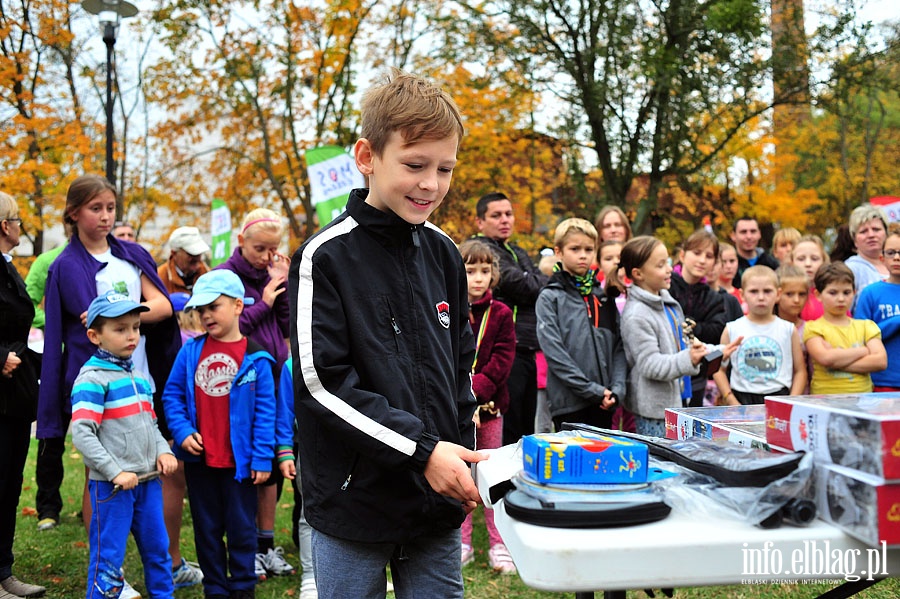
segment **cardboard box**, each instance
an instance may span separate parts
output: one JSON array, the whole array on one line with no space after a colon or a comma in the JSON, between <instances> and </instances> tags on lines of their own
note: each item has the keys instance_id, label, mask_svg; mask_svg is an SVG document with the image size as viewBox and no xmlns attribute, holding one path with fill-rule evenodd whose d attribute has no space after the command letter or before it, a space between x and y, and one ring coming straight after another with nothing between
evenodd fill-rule
<instances>
[{"instance_id":1,"label":"cardboard box","mask_svg":"<svg viewBox=\"0 0 900 599\"><path fill-rule=\"evenodd\" d=\"M841 466L817 464L814 470L812 488L819 517L869 545L876 546L883 540L888 546L900 544L900 483L887 483L882 479Z\"/></svg>"},{"instance_id":2,"label":"cardboard box","mask_svg":"<svg viewBox=\"0 0 900 599\"><path fill-rule=\"evenodd\" d=\"M818 464L833 463L889 480L900 481L900 393L868 393L843 395L771 396L766 398L766 439L771 446L790 451L805 451L813 453Z\"/></svg>"},{"instance_id":3,"label":"cardboard box","mask_svg":"<svg viewBox=\"0 0 900 599\"><path fill-rule=\"evenodd\" d=\"M530 435L523 438L523 469L532 479L541 483L641 483L647 480L648 449L646 444L618 437L582 433L578 434L550 434Z\"/></svg>"},{"instance_id":4,"label":"cardboard box","mask_svg":"<svg viewBox=\"0 0 900 599\"><path fill-rule=\"evenodd\" d=\"M682 440L694 437L699 437L767 450L771 449L766 441L765 422L765 405L744 405L688 408L666 408L666 438Z\"/></svg>"}]
</instances>

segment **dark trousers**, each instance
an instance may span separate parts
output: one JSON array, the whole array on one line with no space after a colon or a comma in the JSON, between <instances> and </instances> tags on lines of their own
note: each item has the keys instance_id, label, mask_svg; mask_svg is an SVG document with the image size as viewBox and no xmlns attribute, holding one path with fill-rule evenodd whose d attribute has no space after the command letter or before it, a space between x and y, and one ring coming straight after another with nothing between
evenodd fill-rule
<instances>
[{"instance_id":1,"label":"dark trousers","mask_svg":"<svg viewBox=\"0 0 900 599\"><path fill-rule=\"evenodd\" d=\"M202 463L185 462L185 473L192 516L198 562L203 573L203 587L206 596L233 595L240 591L252 591L257 581L255 575L257 490L250 480L235 482L235 468L211 468Z\"/></svg>"},{"instance_id":2,"label":"dark trousers","mask_svg":"<svg viewBox=\"0 0 900 599\"><path fill-rule=\"evenodd\" d=\"M503 445L514 444L523 436L533 434L537 400L537 372L534 352L517 350L508 381L508 386L510 401L508 410L503 417Z\"/></svg>"},{"instance_id":3,"label":"dark trousers","mask_svg":"<svg viewBox=\"0 0 900 599\"><path fill-rule=\"evenodd\" d=\"M36 501L36 507L38 514L38 519L51 518L59 520L63 505L60 490L64 475L63 458L65 451L65 438L48 438L39 440L35 475L37 484Z\"/></svg>"},{"instance_id":4,"label":"dark trousers","mask_svg":"<svg viewBox=\"0 0 900 599\"><path fill-rule=\"evenodd\" d=\"M13 556L13 546L19 498L23 481L23 472L30 442L31 423L27 419L4 415L0 419L0 580L4 580L12 574Z\"/></svg>"},{"instance_id":5,"label":"dark trousers","mask_svg":"<svg viewBox=\"0 0 900 599\"><path fill-rule=\"evenodd\" d=\"M604 410L598 405L593 405L577 411L553 417L554 426L556 431L562 431L562 423L580 423L606 429L611 429L612 416L615 411L615 407L609 410Z\"/></svg>"}]
</instances>

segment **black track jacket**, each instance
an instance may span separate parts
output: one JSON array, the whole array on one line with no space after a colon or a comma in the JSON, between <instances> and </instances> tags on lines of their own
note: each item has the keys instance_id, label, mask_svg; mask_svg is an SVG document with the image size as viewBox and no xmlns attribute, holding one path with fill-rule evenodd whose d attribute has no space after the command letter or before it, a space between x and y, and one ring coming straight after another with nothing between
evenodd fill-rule
<instances>
[{"instance_id":1,"label":"black track jacket","mask_svg":"<svg viewBox=\"0 0 900 599\"><path fill-rule=\"evenodd\" d=\"M304 509L310 525L327 534L350 541L402 543L424 534L458 527L465 517L459 502L433 492L422 473L438 439L473 448L475 436L472 418L476 403L470 384L475 345L468 319L467 283L464 266L455 243L431 223L415 226L365 203L367 190L353 190L345 212L302 245L292 258L289 280L294 387Z\"/></svg>"}]
</instances>

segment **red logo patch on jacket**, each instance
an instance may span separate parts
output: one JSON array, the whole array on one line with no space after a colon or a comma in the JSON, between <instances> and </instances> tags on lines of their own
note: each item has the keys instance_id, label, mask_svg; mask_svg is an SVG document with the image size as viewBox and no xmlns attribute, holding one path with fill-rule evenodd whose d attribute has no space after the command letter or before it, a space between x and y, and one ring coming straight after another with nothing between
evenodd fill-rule
<instances>
[{"instance_id":1,"label":"red logo patch on jacket","mask_svg":"<svg viewBox=\"0 0 900 599\"><path fill-rule=\"evenodd\" d=\"M449 329L450 321L450 317L449 310L450 306L448 302L444 301L440 301L435 306L440 324L446 329Z\"/></svg>"}]
</instances>

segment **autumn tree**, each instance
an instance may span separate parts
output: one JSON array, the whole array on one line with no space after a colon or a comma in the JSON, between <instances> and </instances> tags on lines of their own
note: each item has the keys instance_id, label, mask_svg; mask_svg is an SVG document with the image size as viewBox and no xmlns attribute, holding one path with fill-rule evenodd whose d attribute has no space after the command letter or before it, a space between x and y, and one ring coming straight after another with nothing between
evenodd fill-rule
<instances>
[{"instance_id":1,"label":"autumn tree","mask_svg":"<svg viewBox=\"0 0 900 599\"><path fill-rule=\"evenodd\" d=\"M0 0L0 188L28 204L21 211L24 235L33 243L35 253L42 252L44 229L62 221L61 214L68 182L83 171L97 165L102 158L102 139L92 119L85 115L82 83L78 60L83 47L72 31L73 20L72 4L59 0Z\"/></svg>"},{"instance_id":2,"label":"autumn tree","mask_svg":"<svg viewBox=\"0 0 900 599\"><path fill-rule=\"evenodd\" d=\"M542 78L566 108L582 115L582 125L595 153L603 176L605 201L622 206L637 174L649 175L647 190L638 207L634 224L639 231L646 228L648 215L656 209L660 187L668 177L693 176L713 160L746 123L786 97L765 98L760 92L771 76L772 66L765 30L764 5L758 0L662 0L656 3L639 0L606 0L581 4L560 0L466 2L484 45L508 53L513 63L537 54L546 62Z\"/></svg>"},{"instance_id":3,"label":"autumn tree","mask_svg":"<svg viewBox=\"0 0 900 599\"><path fill-rule=\"evenodd\" d=\"M354 68L361 36L377 0L367 2L335 0L308 4L271 0L251 4L243 2L199 3L181 0L162 4L150 17L168 54L144 74L152 89L148 97L167 114L153 133L162 165L158 175L163 187L181 195L197 198L221 197L239 214L253 205L277 204L288 217L292 235L300 240L310 235L315 226L303 155L306 149L325 143L347 146L352 142L355 123L353 97L357 73Z\"/></svg>"}]
</instances>

